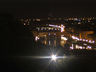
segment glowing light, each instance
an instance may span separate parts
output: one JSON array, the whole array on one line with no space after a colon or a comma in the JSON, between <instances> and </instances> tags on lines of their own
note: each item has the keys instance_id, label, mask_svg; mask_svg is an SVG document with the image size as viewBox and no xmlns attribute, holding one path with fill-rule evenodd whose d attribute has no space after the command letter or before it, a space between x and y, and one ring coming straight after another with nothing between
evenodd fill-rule
<instances>
[{"instance_id":1,"label":"glowing light","mask_svg":"<svg viewBox=\"0 0 96 72\"><path fill-rule=\"evenodd\" d=\"M89 40L89 43L91 43L91 40Z\"/></svg>"},{"instance_id":2,"label":"glowing light","mask_svg":"<svg viewBox=\"0 0 96 72\"><path fill-rule=\"evenodd\" d=\"M65 32L64 31L65 26L61 25L61 32Z\"/></svg>"},{"instance_id":3,"label":"glowing light","mask_svg":"<svg viewBox=\"0 0 96 72\"><path fill-rule=\"evenodd\" d=\"M92 43L95 43L95 41L92 41Z\"/></svg>"},{"instance_id":4,"label":"glowing light","mask_svg":"<svg viewBox=\"0 0 96 72\"><path fill-rule=\"evenodd\" d=\"M49 26L54 27L60 28L59 27L58 25L53 25L49 24Z\"/></svg>"},{"instance_id":5,"label":"glowing light","mask_svg":"<svg viewBox=\"0 0 96 72\"><path fill-rule=\"evenodd\" d=\"M76 37L72 36L73 39L76 39L74 38Z\"/></svg>"},{"instance_id":6,"label":"glowing light","mask_svg":"<svg viewBox=\"0 0 96 72\"><path fill-rule=\"evenodd\" d=\"M21 56L19 57L24 57L36 59L52 59L50 60L56 62L57 58L58 60L67 58L67 56L63 55L65 56L60 56L52 55L50 56ZM58 61L57 60L57 62L58 62Z\"/></svg>"},{"instance_id":7,"label":"glowing light","mask_svg":"<svg viewBox=\"0 0 96 72\"><path fill-rule=\"evenodd\" d=\"M83 41L86 41L84 38Z\"/></svg>"},{"instance_id":8,"label":"glowing light","mask_svg":"<svg viewBox=\"0 0 96 72\"><path fill-rule=\"evenodd\" d=\"M85 39L79 39L78 37L72 36L72 39L80 41L85 41L89 43L95 43L95 41L93 41L89 40L89 41Z\"/></svg>"},{"instance_id":9,"label":"glowing light","mask_svg":"<svg viewBox=\"0 0 96 72\"><path fill-rule=\"evenodd\" d=\"M86 50L87 49L92 49L92 47L91 46L87 46Z\"/></svg>"},{"instance_id":10,"label":"glowing light","mask_svg":"<svg viewBox=\"0 0 96 72\"><path fill-rule=\"evenodd\" d=\"M79 40L82 41L82 39Z\"/></svg>"},{"instance_id":11,"label":"glowing light","mask_svg":"<svg viewBox=\"0 0 96 72\"><path fill-rule=\"evenodd\" d=\"M95 41L93 41L89 40L89 43L95 43Z\"/></svg>"},{"instance_id":12,"label":"glowing light","mask_svg":"<svg viewBox=\"0 0 96 72\"><path fill-rule=\"evenodd\" d=\"M73 49L73 47L70 47L70 49Z\"/></svg>"},{"instance_id":13,"label":"glowing light","mask_svg":"<svg viewBox=\"0 0 96 72\"><path fill-rule=\"evenodd\" d=\"M88 42L88 40L85 41Z\"/></svg>"},{"instance_id":14,"label":"glowing light","mask_svg":"<svg viewBox=\"0 0 96 72\"><path fill-rule=\"evenodd\" d=\"M85 42L84 45L87 45Z\"/></svg>"},{"instance_id":15,"label":"glowing light","mask_svg":"<svg viewBox=\"0 0 96 72\"><path fill-rule=\"evenodd\" d=\"M67 40L67 38L65 37L61 37L61 40Z\"/></svg>"},{"instance_id":16,"label":"glowing light","mask_svg":"<svg viewBox=\"0 0 96 72\"><path fill-rule=\"evenodd\" d=\"M57 25L53 25L49 24L49 26L57 28L61 28L61 32L65 32L64 31L65 26L63 25L59 26ZM56 28L55 30L57 30Z\"/></svg>"},{"instance_id":17,"label":"glowing light","mask_svg":"<svg viewBox=\"0 0 96 72\"><path fill-rule=\"evenodd\" d=\"M39 40L39 37L37 35L35 38L35 41Z\"/></svg>"},{"instance_id":18,"label":"glowing light","mask_svg":"<svg viewBox=\"0 0 96 72\"><path fill-rule=\"evenodd\" d=\"M78 41L81 39L77 38Z\"/></svg>"},{"instance_id":19,"label":"glowing light","mask_svg":"<svg viewBox=\"0 0 96 72\"><path fill-rule=\"evenodd\" d=\"M24 25L26 25L25 22Z\"/></svg>"},{"instance_id":20,"label":"glowing light","mask_svg":"<svg viewBox=\"0 0 96 72\"><path fill-rule=\"evenodd\" d=\"M52 55L51 58L53 61L56 61L57 58L56 55Z\"/></svg>"},{"instance_id":21,"label":"glowing light","mask_svg":"<svg viewBox=\"0 0 96 72\"><path fill-rule=\"evenodd\" d=\"M49 39L49 46L51 44Z\"/></svg>"},{"instance_id":22,"label":"glowing light","mask_svg":"<svg viewBox=\"0 0 96 72\"><path fill-rule=\"evenodd\" d=\"M71 49L75 49L73 47L73 43L71 47L69 48Z\"/></svg>"},{"instance_id":23,"label":"glowing light","mask_svg":"<svg viewBox=\"0 0 96 72\"><path fill-rule=\"evenodd\" d=\"M64 45L66 42L67 41L61 40L60 43L61 46L64 47Z\"/></svg>"},{"instance_id":24,"label":"glowing light","mask_svg":"<svg viewBox=\"0 0 96 72\"><path fill-rule=\"evenodd\" d=\"M40 19L36 19L36 21L40 21Z\"/></svg>"},{"instance_id":25,"label":"glowing light","mask_svg":"<svg viewBox=\"0 0 96 72\"><path fill-rule=\"evenodd\" d=\"M82 49L82 46L79 46L80 49Z\"/></svg>"},{"instance_id":26,"label":"glowing light","mask_svg":"<svg viewBox=\"0 0 96 72\"><path fill-rule=\"evenodd\" d=\"M76 49L84 49L85 47L77 45L76 44Z\"/></svg>"}]
</instances>

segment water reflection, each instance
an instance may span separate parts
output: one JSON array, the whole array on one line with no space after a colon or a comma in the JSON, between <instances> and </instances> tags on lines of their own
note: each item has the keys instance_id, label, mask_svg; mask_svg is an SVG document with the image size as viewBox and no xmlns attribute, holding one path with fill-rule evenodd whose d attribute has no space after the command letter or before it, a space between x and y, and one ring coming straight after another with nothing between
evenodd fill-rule
<instances>
[{"instance_id":1,"label":"water reflection","mask_svg":"<svg viewBox=\"0 0 96 72\"><path fill-rule=\"evenodd\" d=\"M59 37L51 37L53 38L49 37L47 37L43 38L45 37L40 37L40 39L37 35L35 38L36 43L38 41L39 41L43 44L45 45L54 46L55 47L59 45L63 47L64 47L64 44L66 44L67 39L68 38L64 37L61 36L61 38Z\"/></svg>"},{"instance_id":2,"label":"water reflection","mask_svg":"<svg viewBox=\"0 0 96 72\"><path fill-rule=\"evenodd\" d=\"M93 47L89 46L84 45L86 46L82 46L75 44L71 44L73 45L69 48L73 50L74 49L81 49L92 50L92 48Z\"/></svg>"},{"instance_id":3,"label":"water reflection","mask_svg":"<svg viewBox=\"0 0 96 72\"><path fill-rule=\"evenodd\" d=\"M87 37L88 35L87 34L91 34L89 32L85 33L86 35L82 35L82 34L81 32L79 36L75 35L75 33L72 34L67 32L66 30L65 32L61 33L63 32L33 32L33 33L35 37L35 41L38 42L38 41L47 46L58 47L58 46L66 49L72 50L76 49L74 50L81 50L79 49L84 50L96 50L95 38L94 40L93 38L95 37L89 37L91 38ZM67 45L69 46L66 46Z\"/></svg>"},{"instance_id":4,"label":"water reflection","mask_svg":"<svg viewBox=\"0 0 96 72\"><path fill-rule=\"evenodd\" d=\"M61 39L60 44L63 48L64 46L65 43L66 45L66 41L62 41Z\"/></svg>"}]
</instances>

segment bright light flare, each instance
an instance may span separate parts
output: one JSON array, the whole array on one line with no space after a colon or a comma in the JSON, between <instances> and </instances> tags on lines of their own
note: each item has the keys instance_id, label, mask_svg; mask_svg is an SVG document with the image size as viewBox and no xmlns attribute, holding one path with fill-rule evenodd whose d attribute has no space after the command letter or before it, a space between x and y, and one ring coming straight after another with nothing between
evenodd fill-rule
<instances>
[{"instance_id":1,"label":"bright light flare","mask_svg":"<svg viewBox=\"0 0 96 72\"><path fill-rule=\"evenodd\" d=\"M50 59L50 62L58 62L58 59L63 59L68 58L68 57L64 55L65 56L58 56L53 54L50 56L19 56L21 57L34 59Z\"/></svg>"},{"instance_id":2,"label":"bright light flare","mask_svg":"<svg viewBox=\"0 0 96 72\"><path fill-rule=\"evenodd\" d=\"M53 61L56 61L57 58L56 55L52 55L51 58Z\"/></svg>"}]
</instances>

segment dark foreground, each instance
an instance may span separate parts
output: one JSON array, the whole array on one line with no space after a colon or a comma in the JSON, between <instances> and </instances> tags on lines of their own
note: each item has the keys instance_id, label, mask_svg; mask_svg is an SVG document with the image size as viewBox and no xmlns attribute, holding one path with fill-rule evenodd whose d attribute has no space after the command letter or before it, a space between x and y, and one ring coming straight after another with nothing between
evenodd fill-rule
<instances>
[{"instance_id":1,"label":"dark foreground","mask_svg":"<svg viewBox=\"0 0 96 72\"><path fill-rule=\"evenodd\" d=\"M31 38L33 37L23 37L25 38L21 37L17 37L13 43L12 42L13 46L13 49L12 47L8 49L7 54L5 51L6 55L4 54L2 59L3 61L1 63L2 67L1 68L2 72L8 72L6 71L13 72L94 72L96 71L95 66L96 68L96 52L94 51L82 51L84 52L80 51L65 51L61 48L56 50L55 52L59 50L59 54L63 56L63 55L66 56L65 58L61 59L57 59L57 61L56 62L52 61L49 61L52 59L37 59L32 57L35 56L50 56L51 52L49 48L49 46L42 45L42 44L38 42L39 43L35 43L33 39Z\"/></svg>"}]
</instances>

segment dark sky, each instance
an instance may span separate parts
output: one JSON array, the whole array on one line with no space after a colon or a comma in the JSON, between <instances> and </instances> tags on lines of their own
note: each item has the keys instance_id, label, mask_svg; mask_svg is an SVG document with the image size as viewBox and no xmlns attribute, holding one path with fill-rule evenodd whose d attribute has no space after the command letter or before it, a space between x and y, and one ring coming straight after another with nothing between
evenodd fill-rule
<instances>
[{"instance_id":1,"label":"dark sky","mask_svg":"<svg viewBox=\"0 0 96 72\"><path fill-rule=\"evenodd\" d=\"M28 16L26 15L31 16L47 16L52 14L54 16L96 16L96 4L95 0L89 0L91 1L87 0L0 0L0 13L11 13L17 16Z\"/></svg>"}]
</instances>

